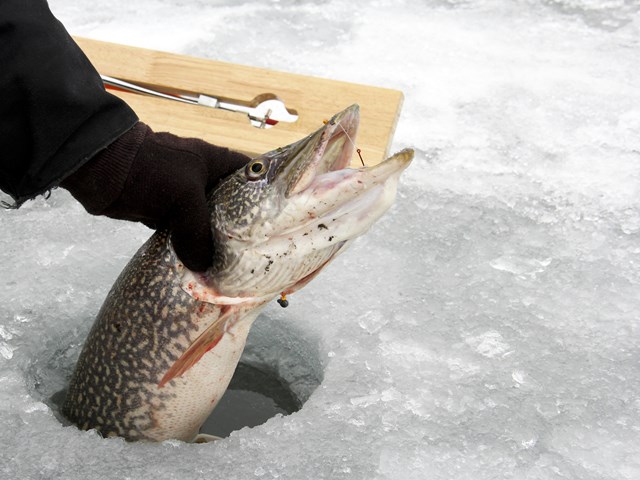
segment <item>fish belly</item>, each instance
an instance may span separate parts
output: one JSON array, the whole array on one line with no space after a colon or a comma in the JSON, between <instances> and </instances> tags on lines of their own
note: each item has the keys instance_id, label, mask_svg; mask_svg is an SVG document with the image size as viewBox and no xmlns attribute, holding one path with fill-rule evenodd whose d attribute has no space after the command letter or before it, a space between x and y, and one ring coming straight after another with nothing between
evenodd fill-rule
<instances>
[{"instance_id":1,"label":"fish belly","mask_svg":"<svg viewBox=\"0 0 640 480\"><path fill-rule=\"evenodd\" d=\"M189 442L195 438L201 426L217 405L227 388L242 354L251 325L259 312L251 312L228 329L217 344L200 359L197 363L181 376L173 380L163 387L155 387L167 397L161 410L150 413L154 418L153 427L144 432L146 437L158 441L172 438Z\"/></svg>"}]
</instances>

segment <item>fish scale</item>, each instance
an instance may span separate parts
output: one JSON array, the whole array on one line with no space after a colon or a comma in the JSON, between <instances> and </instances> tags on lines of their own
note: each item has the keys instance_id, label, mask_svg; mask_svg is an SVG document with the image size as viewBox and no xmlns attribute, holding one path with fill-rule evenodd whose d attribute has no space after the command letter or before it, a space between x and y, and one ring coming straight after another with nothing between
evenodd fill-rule
<instances>
[{"instance_id":1,"label":"fish scale","mask_svg":"<svg viewBox=\"0 0 640 480\"><path fill-rule=\"evenodd\" d=\"M90 333L71 381L70 388L62 409L64 415L83 428L96 428L105 436L125 436L132 440L145 439L144 431L152 427L152 420L136 412L138 407L153 400L156 409L161 412L165 407L166 400L176 394L156 390L162 375L198 335L198 303L182 290L176 280L176 273L171 264L171 254L168 249L168 233L158 231L142 248L121 274L108 296ZM101 391L107 394L117 392L110 402L102 401Z\"/></svg>"},{"instance_id":2,"label":"fish scale","mask_svg":"<svg viewBox=\"0 0 640 480\"><path fill-rule=\"evenodd\" d=\"M155 232L128 263L107 296L81 352L61 412L82 429L96 429L103 437L119 436L131 441L197 440L198 431L226 390L242 353L250 327L265 305L283 292L289 294L305 286L312 279L356 237L362 234L392 205L399 175L410 162L414 153L406 149L378 165L343 174L350 158L348 137L354 138L358 122L357 105L340 113L318 131L296 143L256 158L246 167L226 178L208 197L216 248L212 267L203 274L188 271L176 257L167 231Z\"/></svg>"}]
</instances>

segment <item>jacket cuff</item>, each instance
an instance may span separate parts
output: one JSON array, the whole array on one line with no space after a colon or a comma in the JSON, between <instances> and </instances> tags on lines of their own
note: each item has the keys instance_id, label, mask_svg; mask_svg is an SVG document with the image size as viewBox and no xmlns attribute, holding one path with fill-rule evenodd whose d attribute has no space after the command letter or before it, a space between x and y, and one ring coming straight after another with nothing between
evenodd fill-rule
<instances>
[{"instance_id":1,"label":"jacket cuff","mask_svg":"<svg viewBox=\"0 0 640 480\"><path fill-rule=\"evenodd\" d=\"M133 127L96 155L75 172L61 182L61 186L69 191L84 207L90 214L99 215L120 196L134 160L145 137L152 130L145 124L139 121Z\"/></svg>"}]
</instances>

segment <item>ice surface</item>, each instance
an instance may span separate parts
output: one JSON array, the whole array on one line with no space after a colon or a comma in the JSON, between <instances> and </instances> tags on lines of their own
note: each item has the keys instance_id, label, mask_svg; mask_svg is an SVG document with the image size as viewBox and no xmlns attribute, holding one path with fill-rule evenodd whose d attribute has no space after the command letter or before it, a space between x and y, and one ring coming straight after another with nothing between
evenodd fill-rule
<instances>
[{"instance_id":1,"label":"ice surface","mask_svg":"<svg viewBox=\"0 0 640 480\"><path fill-rule=\"evenodd\" d=\"M0 263L2 269L0 297L0 478L263 479L347 478L352 479L640 479L640 167L640 6L631 0L561 0L302 1L100 0L88 4L69 0L51 0L52 9L73 33L95 38L400 89L407 94L393 149L415 146L418 156L403 178L397 204L383 220L282 309L275 304L254 326L246 358L278 370L306 402L301 411L234 434L215 444L129 444L60 424L48 398L63 387L94 317L115 276L149 233L144 227L89 216L63 190L13 211L0 212Z\"/></svg>"}]
</instances>

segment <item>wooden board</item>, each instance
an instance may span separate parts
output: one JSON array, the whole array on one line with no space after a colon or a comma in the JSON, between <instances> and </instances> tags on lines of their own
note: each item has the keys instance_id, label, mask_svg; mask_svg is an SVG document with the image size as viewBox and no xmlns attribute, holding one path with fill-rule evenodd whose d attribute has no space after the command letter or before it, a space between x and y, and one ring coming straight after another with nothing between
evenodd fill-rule
<instances>
[{"instance_id":1,"label":"wooden board","mask_svg":"<svg viewBox=\"0 0 640 480\"><path fill-rule=\"evenodd\" d=\"M140 119L157 131L169 131L178 135L203 138L209 142L235 149L254 156L298 140L322 126L324 120L354 103L359 104L361 109L360 127L356 143L368 165L376 164L386 158L402 104L403 96L400 91L263 69L75 37L77 42L101 74L136 83L151 84L160 89L176 89L202 93L215 97L234 100L247 105L262 94L272 95L283 101L288 109L298 114L298 119L292 123L280 122L272 128L264 129L253 127L245 114L238 113L123 92L117 92L136 112ZM356 156L353 161L353 166L361 164Z\"/></svg>"}]
</instances>

